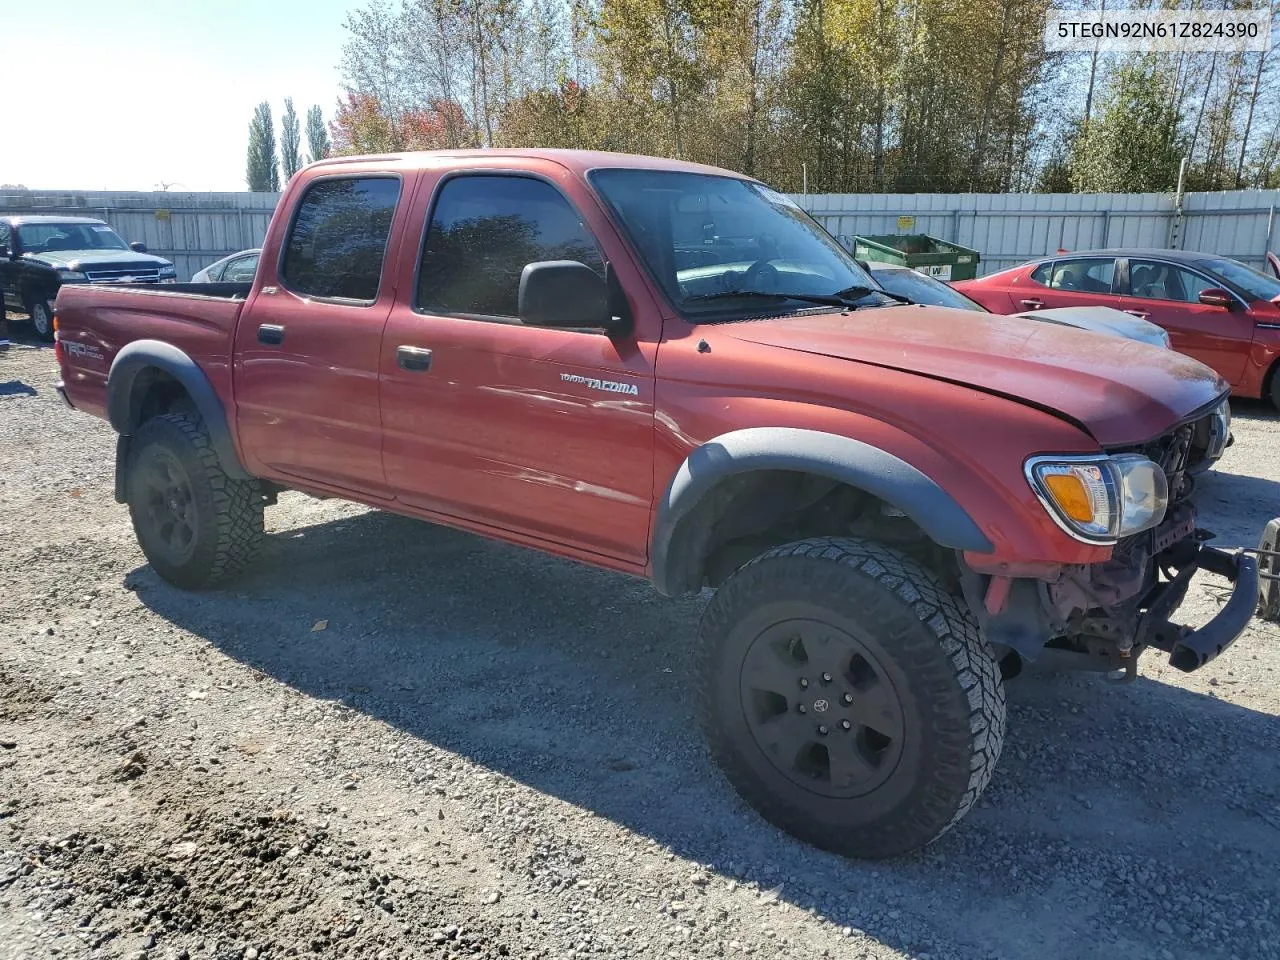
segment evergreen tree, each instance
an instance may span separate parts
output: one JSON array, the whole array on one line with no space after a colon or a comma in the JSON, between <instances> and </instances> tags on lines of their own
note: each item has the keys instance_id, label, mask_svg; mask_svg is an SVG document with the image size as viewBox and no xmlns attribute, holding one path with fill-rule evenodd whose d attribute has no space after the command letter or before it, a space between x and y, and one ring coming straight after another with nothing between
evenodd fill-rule
<instances>
[{"instance_id":1,"label":"evergreen tree","mask_svg":"<svg viewBox=\"0 0 1280 960\"><path fill-rule=\"evenodd\" d=\"M284 179L286 184L303 164L300 152L300 143L301 139L299 123L291 98L285 97L285 107L282 119L280 159Z\"/></svg>"},{"instance_id":2,"label":"evergreen tree","mask_svg":"<svg viewBox=\"0 0 1280 960\"><path fill-rule=\"evenodd\" d=\"M265 101L258 105L249 126L249 136L246 179L249 190L255 192L277 192L280 188L277 161L275 135L270 104Z\"/></svg>"},{"instance_id":3,"label":"evergreen tree","mask_svg":"<svg viewBox=\"0 0 1280 960\"><path fill-rule=\"evenodd\" d=\"M329 134L320 106L314 105L308 110L306 125L306 136L308 144L308 162L313 162L330 156L331 146Z\"/></svg>"}]
</instances>

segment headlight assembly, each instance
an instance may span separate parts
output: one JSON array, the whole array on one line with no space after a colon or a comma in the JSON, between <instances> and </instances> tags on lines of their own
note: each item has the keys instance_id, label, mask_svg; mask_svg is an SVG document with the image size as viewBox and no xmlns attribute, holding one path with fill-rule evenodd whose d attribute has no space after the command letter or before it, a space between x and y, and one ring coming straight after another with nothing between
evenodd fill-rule
<instances>
[{"instance_id":1,"label":"headlight assembly","mask_svg":"<svg viewBox=\"0 0 1280 960\"><path fill-rule=\"evenodd\" d=\"M1168 503L1168 481L1160 465L1136 453L1112 456L1038 456L1027 461L1025 472L1032 489L1058 525L1074 538L1088 543L1107 544L1158 525L1164 518Z\"/></svg>"},{"instance_id":2,"label":"headlight assembly","mask_svg":"<svg viewBox=\"0 0 1280 960\"><path fill-rule=\"evenodd\" d=\"M1225 450L1230 435L1231 411L1228 399L1224 399L1211 415L1209 444L1206 453L1206 459L1215 460L1221 456Z\"/></svg>"}]
</instances>

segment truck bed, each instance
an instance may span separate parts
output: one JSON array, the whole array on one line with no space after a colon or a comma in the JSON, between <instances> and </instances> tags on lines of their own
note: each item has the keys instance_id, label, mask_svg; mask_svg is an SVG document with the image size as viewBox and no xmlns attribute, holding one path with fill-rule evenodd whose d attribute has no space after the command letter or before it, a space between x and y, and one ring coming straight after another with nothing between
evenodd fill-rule
<instances>
[{"instance_id":1,"label":"truck bed","mask_svg":"<svg viewBox=\"0 0 1280 960\"><path fill-rule=\"evenodd\" d=\"M105 417L107 375L119 351L136 340L153 339L176 346L200 366L220 396L230 397L231 368L229 351L238 317L252 286L248 283L195 284L65 285L60 288L55 305L60 350L64 358L64 382L68 399L76 408Z\"/></svg>"}]
</instances>

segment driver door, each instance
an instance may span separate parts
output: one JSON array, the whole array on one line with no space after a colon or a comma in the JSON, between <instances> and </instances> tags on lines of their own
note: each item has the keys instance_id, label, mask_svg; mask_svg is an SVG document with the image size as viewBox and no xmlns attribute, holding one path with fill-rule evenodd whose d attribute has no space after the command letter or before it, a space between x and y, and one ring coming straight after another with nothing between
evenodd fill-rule
<instances>
[{"instance_id":1,"label":"driver door","mask_svg":"<svg viewBox=\"0 0 1280 960\"><path fill-rule=\"evenodd\" d=\"M1238 303L1235 309L1201 304L1198 299L1201 290L1222 287L1221 283L1197 272L1165 261L1132 258L1128 260L1127 291L1121 307L1125 312L1156 324L1168 331L1173 349L1196 359L1212 368L1234 386L1239 384L1245 369L1254 332L1254 322L1243 302Z\"/></svg>"},{"instance_id":2,"label":"driver door","mask_svg":"<svg viewBox=\"0 0 1280 960\"><path fill-rule=\"evenodd\" d=\"M546 543L570 545L632 566L646 560L653 479L654 364L660 330L638 325L635 335L614 341L600 331L524 326L516 315L520 274L528 262L575 259L604 274L605 256L588 221L552 181L538 176L477 171L443 177L435 184L429 224L410 226L410 235L425 236L421 252L405 247L413 261L400 265L407 293L397 298L383 335L380 365L383 459L389 485L405 503Z\"/></svg>"}]
</instances>

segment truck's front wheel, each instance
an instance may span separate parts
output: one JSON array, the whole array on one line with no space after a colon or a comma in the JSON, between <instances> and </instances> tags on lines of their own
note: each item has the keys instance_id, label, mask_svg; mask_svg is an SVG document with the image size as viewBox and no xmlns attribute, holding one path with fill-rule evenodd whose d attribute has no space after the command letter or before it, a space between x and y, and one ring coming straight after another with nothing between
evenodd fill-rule
<instances>
[{"instance_id":1,"label":"truck's front wheel","mask_svg":"<svg viewBox=\"0 0 1280 960\"><path fill-rule=\"evenodd\" d=\"M713 753L734 786L767 820L809 843L854 857L888 857L916 849L937 838L965 814L988 783L1003 744L1006 702L998 665L971 617L926 569L900 553L874 543L850 539L817 539L792 543L767 552L737 572L718 591L703 617L703 721Z\"/></svg>"},{"instance_id":2,"label":"truck's front wheel","mask_svg":"<svg viewBox=\"0 0 1280 960\"><path fill-rule=\"evenodd\" d=\"M230 479L223 470L199 416L189 413L171 413L147 420L133 437L126 484L128 504L137 539L148 561L162 578L182 588L196 589L214 586L239 574L257 557L264 533L264 499L256 482Z\"/></svg>"}]
</instances>

